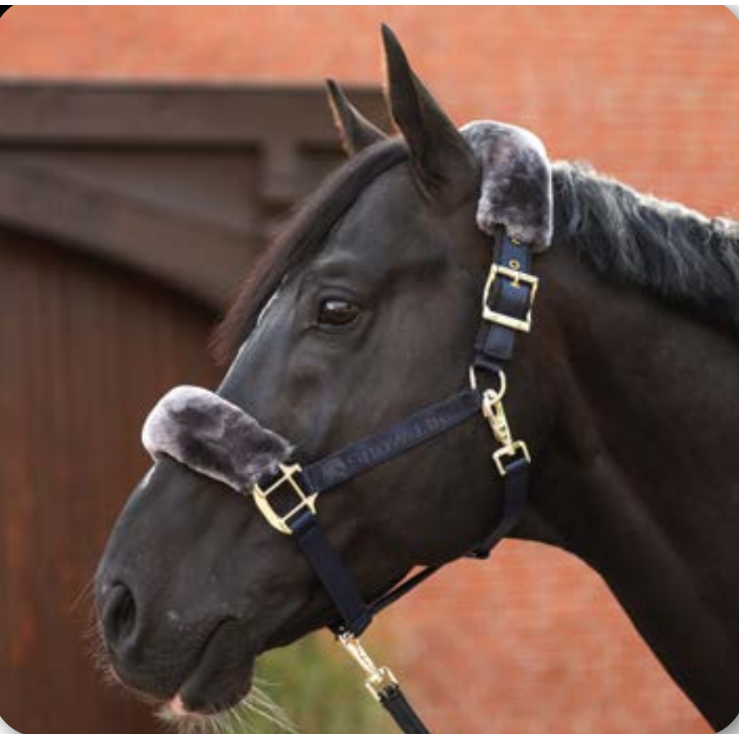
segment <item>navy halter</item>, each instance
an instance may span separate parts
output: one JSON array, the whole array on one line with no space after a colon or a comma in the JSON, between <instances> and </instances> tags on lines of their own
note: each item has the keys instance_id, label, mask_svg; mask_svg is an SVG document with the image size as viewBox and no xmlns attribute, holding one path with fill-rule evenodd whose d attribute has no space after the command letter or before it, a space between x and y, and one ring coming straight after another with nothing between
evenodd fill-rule
<instances>
[{"instance_id":1,"label":"navy halter","mask_svg":"<svg viewBox=\"0 0 739 739\"><path fill-rule=\"evenodd\" d=\"M387 668L377 668L357 640L371 624L373 617L433 575L439 568L430 566L369 604L362 597L351 574L319 523L316 504L322 495L357 476L445 433L481 413L489 423L498 448L493 455L495 466L503 481L503 516L487 537L470 550L469 557L485 559L519 521L526 503L531 460L526 445L512 436L505 413L506 376L501 364L512 359L518 332L529 332L538 279L532 274L532 247L511 239L501 230L493 240L493 259L483 298L481 325L475 342L473 363L470 372L470 386L450 398L425 407L379 433L365 438L306 466L282 465L279 475L260 482L254 492L255 503L270 524L281 533L293 536L304 553L335 607L338 618L331 628L341 643L366 672L368 689L390 714L404 733L430 733L404 696L396 679Z\"/></svg>"}]
</instances>

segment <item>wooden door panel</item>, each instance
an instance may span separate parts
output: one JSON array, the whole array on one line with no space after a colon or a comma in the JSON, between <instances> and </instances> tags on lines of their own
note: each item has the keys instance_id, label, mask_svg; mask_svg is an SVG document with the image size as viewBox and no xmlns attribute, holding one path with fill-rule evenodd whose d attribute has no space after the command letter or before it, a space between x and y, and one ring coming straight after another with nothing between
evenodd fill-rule
<instances>
[{"instance_id":1,"label":"wooden door panel","mask_svg":"<svg viewBox=\"0 0 739 739\"><path fill-rule=\"evenodd\" d=\"M217 377L206 350L213 315L155 283L51 243L2 229L0 233L0 522L0 589L4 601L0 610L0 715L20 733L152 732L157 728L148 711L116 689L104 687L91 657L91 602L88 585L112 525L127 495L150 464L139 444L140 426L149 408L166 389L181 382L212 385Z\"/></svg>"}]
</instances>

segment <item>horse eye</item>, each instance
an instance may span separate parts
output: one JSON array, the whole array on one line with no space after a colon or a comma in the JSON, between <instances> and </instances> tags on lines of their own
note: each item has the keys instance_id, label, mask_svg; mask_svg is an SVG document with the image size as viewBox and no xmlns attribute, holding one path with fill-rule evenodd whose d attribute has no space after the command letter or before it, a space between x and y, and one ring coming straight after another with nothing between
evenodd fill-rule
<instances>
[{"instance_id":1,"label":"horse eye","mask_svg":"<svg viewBox=\"0 0 739 739\"><path fill-rule=\"evenodd\" d=\"M318 318L318 324L326 326L346 326L354 322L358 317L360 313L360 309L358 305L342 299L327 299L322 302L320 306Z\"/></svg>"}]
</instances>

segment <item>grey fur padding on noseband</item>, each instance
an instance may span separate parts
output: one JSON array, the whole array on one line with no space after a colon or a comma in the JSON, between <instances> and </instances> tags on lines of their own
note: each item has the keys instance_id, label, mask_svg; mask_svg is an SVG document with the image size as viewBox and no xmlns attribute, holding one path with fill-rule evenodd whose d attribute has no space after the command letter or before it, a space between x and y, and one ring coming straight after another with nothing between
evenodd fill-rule
<instances>
[{"instance_id":1,"label":"grey fur padding on noseband","mask_svg":"<svg viewBox=\"0 0 739 739\"><path fill-rule=\"evenodd\" d=\"M144 446L154 459L166 455L201 474L219 481L239 492L249 492L262 475L276 473L279 464L288 458L292 449L290 444L280 436L264 428L246 412L212 392L198 387L182 386L172 390L163 397L151 412L143 427L142 438Z\"/></svg>"},{"instance_id":2,"label":"grey fur padding on noseband","mask_svg":"<svg viewBox=\"0 0 739 739\"><path fill-rule=\"evenodd\" d=\"M535 252L540 253L550 246L553 232L553 202L551 165L544 145L538 137L525 129L492 121L475 121L463 127L461 133L481 164L482 172L482 186L477 215L478 228L492 236L495 226L504 226L509 236L533 247Z\"/></svg>"}]
</instances>

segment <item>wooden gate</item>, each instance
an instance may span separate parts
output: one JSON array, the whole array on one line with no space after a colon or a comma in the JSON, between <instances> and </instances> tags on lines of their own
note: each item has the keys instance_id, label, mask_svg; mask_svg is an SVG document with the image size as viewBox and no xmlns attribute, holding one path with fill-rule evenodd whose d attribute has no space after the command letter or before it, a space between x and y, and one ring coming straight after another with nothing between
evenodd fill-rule
<instances>
[{"instance_id":1,"label":"wooden gate","mask_svg":"<svg viewBox=\"0 0 739 739\"><path fill-rule=\"evenodd\" d=\"M90 580L112 524L130 490L150 464L138 443L140 428L147 411L165 390L178 383L214 385L218 375L207 353L208 335L228 294L253 263L276 218L341 158L320 89L274 90L233 87L91 86L4 84L0 88L0 549L0 716L21 733L140 733L157 731L149 712L117 690L105 688L92 660ZM353 95L372 116L380 112L379 93L364 90Z\"/></svg>"}]
</instances>

